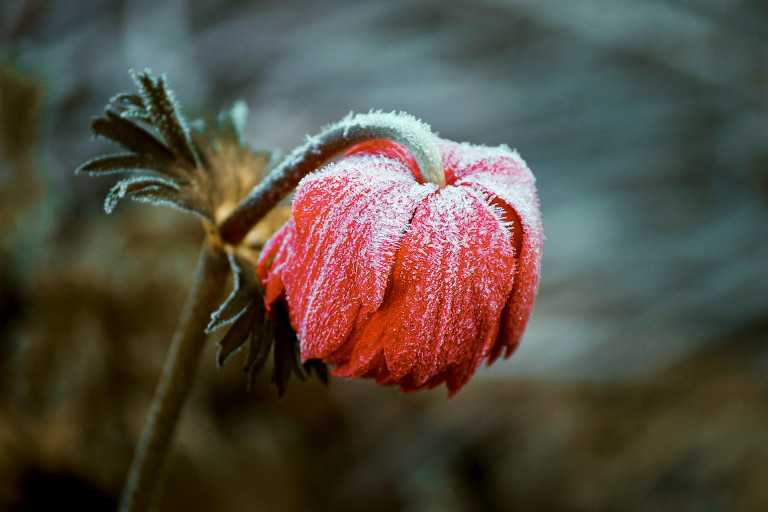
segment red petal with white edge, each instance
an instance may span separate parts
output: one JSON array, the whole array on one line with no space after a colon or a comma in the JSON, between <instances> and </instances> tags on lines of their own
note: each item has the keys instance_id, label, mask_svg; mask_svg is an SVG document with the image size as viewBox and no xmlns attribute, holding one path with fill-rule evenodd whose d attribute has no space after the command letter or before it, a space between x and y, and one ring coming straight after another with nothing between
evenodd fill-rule
<instances>
[{"instance_id":1,"label":"red petal with white edge","mask_svg":"<svg viewBox=\"0 0 768 512\"><path fill-rule=\"evenodd\" d=\"M501 208L505 213L505 220L512 223L513 239L517 261L517 269L514 279L514 286L504 313L504 323L498 341L492 350L487 363L491 364L506 347L505 358L512 354L518 345L532 310L537 289L540 270L543 235L539 203L536 193L534 176L517 153L505 147L491 148L440 140L440 146L446 166L455 169L457 186L468 186L490 197L492 204Z\"/></svg>"},{"instance_id":2,"label":"red petal with white edge","mask_svg":"<svg viewBox=\"0 0 768 512\"><path fill-rule=\"evenodd\" d=\"M326 167L307 176L299 185L293 204L293 214L296 227L294 254L287 263L283 276L292 324L298 335L303 359L320 358L336 350L347 338L359 314L376 310L382 303L393 263L404 234L419 203L438 188L434 185L416 183L409 169L397 161L375 156L355 156Z\"/></svg>"},{"instance_id":3,"label":"red petal with white edge","mask_svg":"<svg viewBox=\"0 0 768 512\"><path fill-rule=\"evenodd\" d=\"M511 291L515 260L509 232L503 227L496 212L471 188L449 186L420 204L399 250L392 272L392 285L381 308L360 321L343 348L326 360L339 364L333 374L351 377L374 376L379 384L399 383L404 390L433 387L446 380L451 396L464 385L490 351L498 337L501 315Z\"/></svg>"},{"instance_id":4,"label":"red petal with white edge","mask_svg":"<svg viewBox=\"0 0 768 512\"><path fill-rule=\"evenodd\" d=\"M284 289L283 280L283 274L285 263L292 254L295 234L295 225L292 218L267 242L260 255L257 270L257 274L265 291L264 299L268 311L271 311L271 305L282 293Z\"/></svg>"}]
</instances>

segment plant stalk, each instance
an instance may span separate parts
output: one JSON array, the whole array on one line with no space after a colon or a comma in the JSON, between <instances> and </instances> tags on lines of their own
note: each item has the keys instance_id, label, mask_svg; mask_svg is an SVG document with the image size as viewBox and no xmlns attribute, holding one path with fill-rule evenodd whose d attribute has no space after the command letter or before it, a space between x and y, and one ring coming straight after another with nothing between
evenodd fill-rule
<instances>
[{"instance_id":1,"label":"plant stalk","mask_svg":"<svg viewBox=\"0 0 768 512\"><path fill-rule=\"evenodd\" d=\"M439 148L429 126L408 115L373 112L368 114L351 115L340 122L326 127L319 135L310 138L285 158L238 206L219 227L218 231L209 228L207 240L203 247L194 285L187 299L178 329L171 344L160 381L127 477L120 507L120 512L146 512L159 495L156 489L184 402L190 391L206 339L205 329L219 301L223 284L229 272L229 263L221 243L239 244L253 226L296 187L302 178L344 151L362 142L379 139L391 140L403 144L414 156L424 180L444 187L446 182Z\"/></svg>"},{"instance_id":2,"label":"plant stalk","mask_svg":"<svg viewBox=\"0 0 768 512\"><path fill-rule=\"evenodd\" d=\"M317 169L344 151L362 142L380 139L390 140L404 145L413 155L425 181L434 183L443 188L446 184L442 160L434 135L428 125L406 114L373 112L368 114L351 115L339 122L326 127L318 135L308 138L306 142L290 153L237 207L219 227L221 238L225 243L238 244L256 223L293 190L304 176Z\"/></svg>"},{"instance_id":3,"label":"plant stalk","mask_svg":"<svg viewBox=\"0 0 768 512\"><path fill-rule=\"evenodd\" d=\"M205 328L221 297L221 292L229 271L229 265L225 252L213 247L206 241L203 246L193 286L188 296L180 321L179 327L173 338L146 422L129 470L119 510L123 512L146 512L152 504L152 500L160 497L156 489L158 479L162 473L168 449L171 444L182 408L192 386L200 357L207 339Z\"/></svg>"}]
</instances>

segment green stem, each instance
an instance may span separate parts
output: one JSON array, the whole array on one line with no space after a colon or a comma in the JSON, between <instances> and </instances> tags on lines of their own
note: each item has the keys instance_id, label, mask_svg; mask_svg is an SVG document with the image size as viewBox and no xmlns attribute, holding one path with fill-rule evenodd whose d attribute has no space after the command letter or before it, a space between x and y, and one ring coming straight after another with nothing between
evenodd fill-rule
<instances>
[{"instance_id":1,"label":"green stem","mask_svg":"<svg viewBox=\"0 0 768 512\"><path fill-rule=\"evenodd\" d=\"M192 386L206 338L205 328L220 299L222 287L230 267L226 255L222 250L211 248L206 241L202 249L194 284L187 299L178 329L174 336L148 416L128 474L119 511L124 512L143 512L148 510L156 492L157 481L162 471L166 454L171 443L184 402Z\"/></svg>"},{"instance_id":2,"label":"green stem","mask_svg":"<svg viewBox=\"0 0 768 512\"><path fill-rule=\"evenodd\" d=\"M319 168L334 157L353 146L365 141L381 139L394 141L403 144L414 156L425 181L434 183L442 188L446 184L442 161L435 137L428 125L406 114L373 112L351 116L325 128L316 136L310 138L286 157L238 206L221 225L219 229L222 240L227 243L238 244L256 223L294 189L305 175Z\"/></svg>"}]
</instances>

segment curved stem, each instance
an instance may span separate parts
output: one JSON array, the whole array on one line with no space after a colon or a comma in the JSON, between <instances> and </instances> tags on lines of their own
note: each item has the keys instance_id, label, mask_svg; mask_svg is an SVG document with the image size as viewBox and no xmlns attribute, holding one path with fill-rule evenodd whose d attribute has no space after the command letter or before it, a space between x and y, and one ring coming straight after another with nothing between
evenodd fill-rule
<instances>
[{"instance_id":1,"label":"curved stem","mask_svg":"<svg viewBox=\"0 0 768 512\"><path fill-rule=\"evenodd\" d=\"M221 225L219 231L222 239L227 243L236 244L242 240L251 228L255 224L295 188L303 177L345 150L362 142L379 139L391 140L402 144L410 150L416 160L424 180L444 187L446 183L441 157L434 135L428 125L407 114L373 112L368 114L351 115L339 122L323 129L319 135L310 138L286 157L238 206Z\"/></svg>"},{"instance_id":2,"label":"curved stem","mask_svg":"<svg viewBox=\"0 0 768 512\"><path fill-rule=\"evenodd\" d=\"M124 512L148 511L155 493L157 481L162 471L164 459L173 437L182 407L193 383L201 353L207 339L205 328L221 296L222 285L226 282L229 265L225 252L209 247L207 241L202 249L194 284L187 299L177 332L174 336L148 416L128 474L119 511Z\"/></svg>"}]
</instances>

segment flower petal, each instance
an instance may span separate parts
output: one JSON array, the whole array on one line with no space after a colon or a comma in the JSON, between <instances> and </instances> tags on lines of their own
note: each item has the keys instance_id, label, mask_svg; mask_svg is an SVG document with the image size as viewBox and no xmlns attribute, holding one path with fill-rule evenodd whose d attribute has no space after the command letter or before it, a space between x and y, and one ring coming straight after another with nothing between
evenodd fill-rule
<instances>
[{"instance_id":1,"label":"flower petal","mask_svg":"<svg viewBox=\"0 0 768 512\"><path fill-rule=\"evenodd\" d=\"M505 358L512 354L518 345L533 307L539 279L543 233L538 199L535 187L535 179L525 163L517 153L505 148L468 148L465 155L458 155L467 146L442 140L441 150L445 151L444 158L452 159L464 166L457 174L456 186L468 186L491 198L491 203L504 213L504 220L510 223L514 229L513 244L516 253L517 267L513 288L504 315L504 324L498 340L489 357L489 365L506 349Z\"/></svg>"},{"instance_id":2,"label":"flower petal","mask_svg":"<svg viewBox=\"0 0 768 512\"><path fill-rule=\"evenodd\" d=\"M287 261L293 253L293 245L295 234L295 224L292 217L266 244L260 255L257 269L257 273L265 292L264 299L268 312L272 313L272 305L284 291L283 276L283 272Z\"/></svg>"},{"instance_id":3,"label":"flower petal","mask_svg":"<svg viewBox=\"0 0 768 512\"><path fill-rule=\"evenodd\" d=\"M288 262L283 277L293 325L298 334L304 359L320 358L336 350L347 338L359 314L376 310L382 304L392 266L402 238L419 203L438 188L432 184L419 185L405 166L398 162L376 156L355 156L326 167L310 175L301 182L293 203L293 212L296 228L295 252Z\"/></svg>"},{"instance_id":4,"label":"flower petal","mask_svg":"<svg viewBox=\"0 0 768 512\"><path fill-rule=\"evenodd\" d=\"M402 145L392 141L379 139L365 142L357 145L350 149L347 154L347 158L355 156L366 155L371 156L375 155L390 159L401 163L409 170L414 178L420 183L424 183L416 161L412 154Z\"/></svg>"},{"instance_id":5,"label":"flower petal","mask_svg":"<svg viewBox=\"0 0 768 512\"><path fill-rule=\"evenodd\" d=\"M344 347L326 360L339 363L333 374L351 377L372 376L381 384L399 383L403 390L431 387L447 379L451 394L455 393L468 379L486 356L498 337L499 321L511 290L514 267L514 253L509 234L490 207L469 188L448 186L420 203L398 253L392 272L392 285L381 308L360 321Z\"/></svg>"},{"instance_id":6,"label":"flower petal","mask_svg":"<svg viewBox=\"0 0 768 512\"><path fill-rule=\"evenodd\" d=\"M453 184L466 177L478 174L496 173L507 174L514 169L520 166L527 169L524 163L517 153L505 145L497 146L491 146L477 145L464 142L460 143L443 139L438 139L438 144L446 171L446 178L449 184Z\"/></svg>"}]
</instances>

